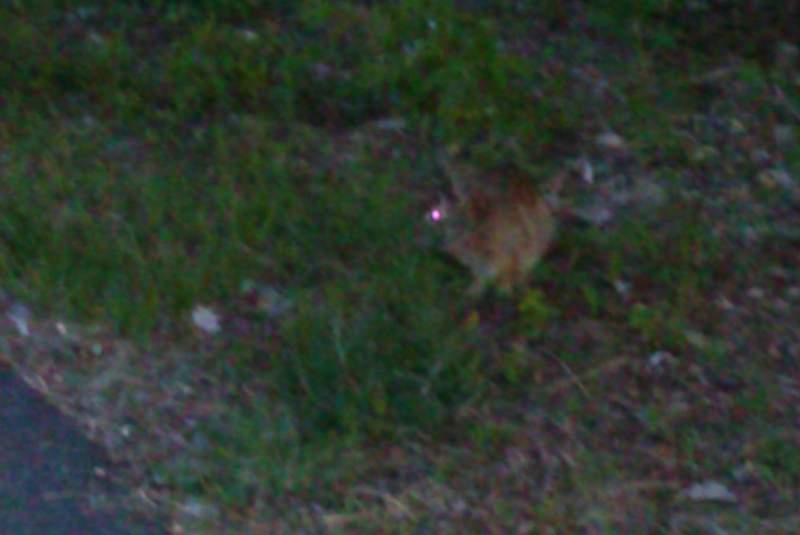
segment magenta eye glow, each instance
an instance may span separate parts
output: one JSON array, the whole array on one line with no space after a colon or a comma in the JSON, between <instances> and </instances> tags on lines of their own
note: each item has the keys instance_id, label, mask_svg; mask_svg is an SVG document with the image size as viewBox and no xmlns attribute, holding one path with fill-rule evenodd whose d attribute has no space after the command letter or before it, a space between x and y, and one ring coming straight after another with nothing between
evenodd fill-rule
<instances>
[{"instance_id":1,"label":"magenta eye glow","mask_svg":"<svg viewBox=\"0 0 800 535\"><path fill-rule=\"evenodd\" d=\"M442 215L441 211L437 209L433 209L430 213L430 217L432 221L439 221L442 219Z\"/></svg>"}]
</instances>

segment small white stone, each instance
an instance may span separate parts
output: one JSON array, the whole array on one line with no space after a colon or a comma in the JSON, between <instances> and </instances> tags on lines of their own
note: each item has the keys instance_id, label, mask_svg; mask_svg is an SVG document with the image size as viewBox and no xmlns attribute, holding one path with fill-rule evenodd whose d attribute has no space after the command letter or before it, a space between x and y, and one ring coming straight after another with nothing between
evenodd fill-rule
<instances>
[{"instance_id":1,"label":"small white stone","mask_svg":"<svg viewBox=\"0 0 800 535\"><path fill-rule=\"evenodd\" d=\"M213 334L218 333L221 329L219 321L219 316L208 306L196 306L192 313L192 320L195 326L206 333Z\"/></svg>"}]
</instances>

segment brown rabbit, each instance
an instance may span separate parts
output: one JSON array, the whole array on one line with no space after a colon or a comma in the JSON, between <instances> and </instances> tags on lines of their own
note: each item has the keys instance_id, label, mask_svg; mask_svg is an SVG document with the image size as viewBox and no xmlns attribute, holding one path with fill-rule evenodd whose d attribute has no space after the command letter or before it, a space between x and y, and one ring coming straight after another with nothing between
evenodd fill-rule
<instances>
[{"instance_id":1,"label":"brown rabbit","mask_svg":"<svg viewBox=\"0 0 800 535\"><path fill-rule=\"evenodd\" d=\"M450 168L455 192L455 201L443 203L429 212L429 219L443 223L446 242L444 250L472 271L475 280L468 291L474 295L481 294L491 282L503 293L511 293L513 289L523 283L527 275L543 256L555 237L556 228L553 201L541 194L531 183L518 176L506 177L488 173L480 185L476 184L464 189L463 182ZM560 174L548 189L554 195L562 184L565 174Z\"/></svg>"}]
</instances>

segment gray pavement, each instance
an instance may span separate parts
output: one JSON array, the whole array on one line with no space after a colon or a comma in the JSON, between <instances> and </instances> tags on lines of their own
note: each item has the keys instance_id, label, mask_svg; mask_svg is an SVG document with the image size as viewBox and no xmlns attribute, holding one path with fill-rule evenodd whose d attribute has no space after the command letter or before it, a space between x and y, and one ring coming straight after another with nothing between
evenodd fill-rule
<instances>
[{"instance_id":1,"label":"gray pavement","mask_svg":"<svg viewBox=\"0 0 800 535\"><path fill-rule=\"evenodd\" d=\"M108 467L110 463L101 448L87 440L72 421L47 403L40 395L31 389L6 366L0 363L0 535L166 535L165 531L152 522L113 512L94 513L89 509L87 497L91 488L98 485L113 492L109 484L94 477L94 467Z\"/></svg>"}]
</instances>

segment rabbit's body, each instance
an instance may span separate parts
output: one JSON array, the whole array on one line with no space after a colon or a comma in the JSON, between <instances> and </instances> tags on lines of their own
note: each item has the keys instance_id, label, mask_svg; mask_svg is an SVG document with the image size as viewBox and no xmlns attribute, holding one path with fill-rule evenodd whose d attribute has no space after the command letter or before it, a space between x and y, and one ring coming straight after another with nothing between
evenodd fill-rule
<instances>
[{"instance_id":1,"label":"rabbit's body","mask_svg":"<svg viewBox=\"0 0 800 535\"><path fill-rule=\"evenodd\" d=\"M545 253L555 237L556 229L555 217L550 202L529 183L521 179L492 180L482 188L473 187L470 191L460 193L455 203L439 211L445 226L446 251L471 270L475 280L469 291L474 294L482 292L490 283L494 283L500 291L508 293L521 284ZM556 187L560 186L560 179L556 179Z\"/></svg>"}]
</instances>

